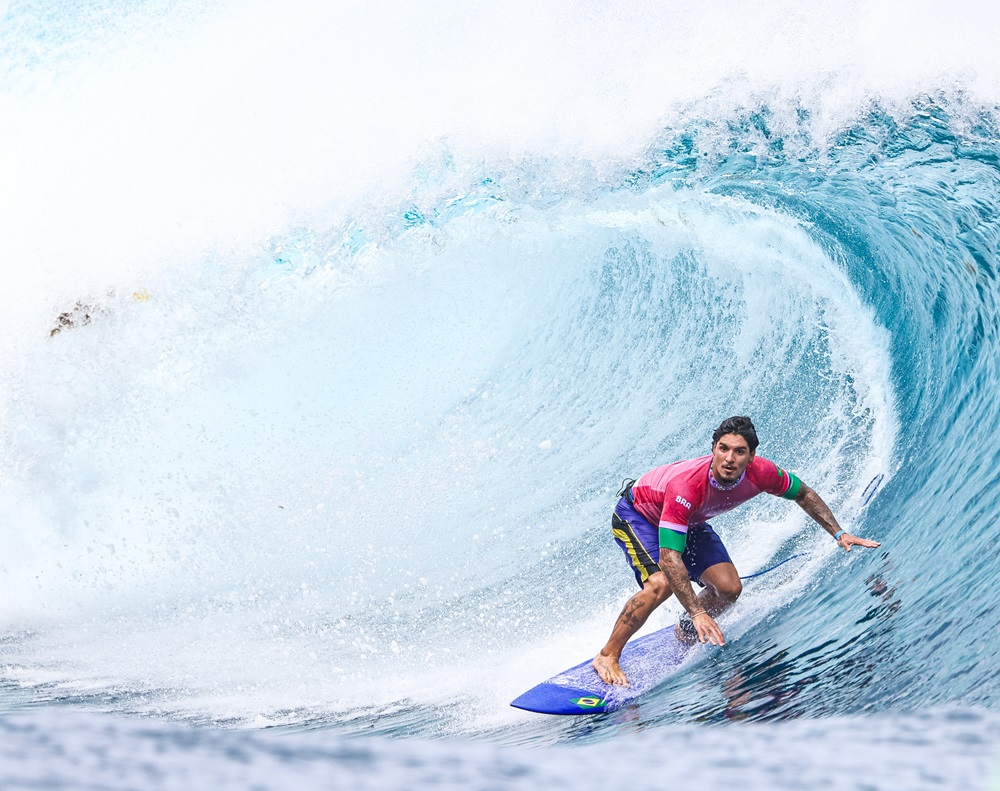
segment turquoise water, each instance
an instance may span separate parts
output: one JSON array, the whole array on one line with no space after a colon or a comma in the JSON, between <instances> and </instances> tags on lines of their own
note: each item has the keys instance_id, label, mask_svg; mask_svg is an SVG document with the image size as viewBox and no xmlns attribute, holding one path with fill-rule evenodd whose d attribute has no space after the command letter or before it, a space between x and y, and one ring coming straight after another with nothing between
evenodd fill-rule
<instances>
[{"instance_id":1,"label":"turquoise water","mask_svg":"<svg viewBox=\"0 0 1000 791\"><path fill-rule=\"evenodd\" d=\"M528 747L523 785L540 784L550 745L576 745L589 762L647 729L707 743L713 756L782 739L848 787L856 776L820 746L851 731L899 751L909 787L949 787L930 769L937 756L969 749L981 780L992 756L1000 645L992 529L998 514L998 276L1000 137L989 72L943 24L938 53L955 73L929 75L900 53L898 73L855 57L852 34L881 24L866 6L856 28L831 25L792 85L788 64L827 18L788 19L781 3L757 7L762 18L781 18L772 50L749 57L737 79L702 17L682 14L667 42L704 41L702 55L678 53L638 31L662 13L639 3L618 18L593 7L543 50L516 24L528 14L546 35L566 21L565 11L496 10L466 17L443 5L382 18L376 10L83 3L61 10L13 2L4 20L2 109L7 223L0 418L0 713L9 733L26 733L72 711L66 742L112 743L88 717L106 715L127 743L134 716L164 729L199 727L208 767L221 728L278 728L305 760L304 732L483 742L482 768L499 749ZM730 644L705 650L634 709L596 717L554 720L510 710L509 699L599 649L632 585L608 526L620 479L707 450L712 428L729 413L753 415L767 455L817 488L850 531L882 541L879 551L842 553L792 505L762 498L716 524L744 575L801 552L801 557L754 581L724 625ZM694 81L661 86L651 66L672 59ZM792 782L761 760L746 759L753 783ZM986 37L996 19L968 11L953 24L969 24ZM50 760L25 745L24 772ZM908 749L916 730L930 731L926 750ZM736 47L736 11L719 35ZM651 626L667 625L678 610L669 603ZM697 727L741 722L749 731ZM375 739L372 756L396 749Z\"/></svg>"}]
</instances>

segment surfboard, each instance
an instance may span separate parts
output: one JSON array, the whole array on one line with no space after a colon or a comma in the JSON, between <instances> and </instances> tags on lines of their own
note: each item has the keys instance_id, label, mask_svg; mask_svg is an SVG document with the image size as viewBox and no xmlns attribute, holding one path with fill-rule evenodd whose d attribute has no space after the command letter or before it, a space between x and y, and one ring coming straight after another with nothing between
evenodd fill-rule
<instances>
[{"instance_id":1,"label":"surfboard","mask_svg":"<svg viewBox=\"0 0 1000 791\"><path fill-rule=\"evenodd\" d=\"M679 668L692 647L678 641L674 635L674 625L627 642L619 663L631 682L628 687L605 684L596 673L589 659L539 684L516 698L510 705L531 712L559 715L591 714L616 710L625 707L641 695L659 684Z\"/></svg>"},{"instance_id":2,"label":"surfboard","mask_svg":"<svg viewBox=\"0 0 1000 791\"><path fill-rule=\"evenodd\" d=\"M674 635L674 624L628 642L619 661L630 682L630 686L624 687L606 684L600 680L589 659L539 684L516 698L510 705L528 711L547 714L572 715L600 713L623 708L676 672L694 645L679 642ZM771 573L793 560L807 556L808 553L796 553L758 572L741 576L742 580L752 580Z\"/></svg>"}]
</instances>

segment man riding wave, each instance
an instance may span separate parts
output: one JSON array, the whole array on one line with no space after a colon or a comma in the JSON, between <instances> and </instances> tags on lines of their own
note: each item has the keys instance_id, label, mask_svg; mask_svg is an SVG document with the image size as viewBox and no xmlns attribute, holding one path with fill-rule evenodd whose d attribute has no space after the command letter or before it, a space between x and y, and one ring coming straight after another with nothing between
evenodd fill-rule
<instances>
[{"instance_id":1,"label":"man riding wave","mask_svg":"<svg viewBox=\"0 0 1000 791\"><path fill-rule=\"evenodd\" d=\"M617 620L607 644L593 660L594 669L607 684L628 685L628 679L618 663L625 644L664 600L675 594L686 611L676 629L678 639L724 645L725 640L715 618L734 603L742 592L742 583L726 549L708 521L764 492L794 501L847 551L853 546L876 548L880 543L852 535L841 529L830 509L816 492L796 477L755 453L759 443L751 418L738 416L726 419L713 434L712 455L663 465L626 485L612 517L613 536L626 555L641 590L629 599ZM692 580L705 588L698 596L693 592Z\"/></svg>"}]
</instances>

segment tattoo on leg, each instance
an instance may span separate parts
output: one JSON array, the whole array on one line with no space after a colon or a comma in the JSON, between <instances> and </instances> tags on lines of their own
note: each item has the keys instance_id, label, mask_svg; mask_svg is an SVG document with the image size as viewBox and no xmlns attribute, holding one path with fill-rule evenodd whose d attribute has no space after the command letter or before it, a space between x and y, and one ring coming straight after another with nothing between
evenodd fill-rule
<instances>
[{"instance_id":1,"label":"tattoo on leg","mask_svg":"<svg viewBox=\"0 0 1000 791\"><path fill-rule=\"evenodd\" d=\"M637 611L641 609L645 606L643 602L638 602L630 600L624 608L620 616L622 622L630 627L641 625L642 621L637 615Z\"/></svg>"}]
</instances>

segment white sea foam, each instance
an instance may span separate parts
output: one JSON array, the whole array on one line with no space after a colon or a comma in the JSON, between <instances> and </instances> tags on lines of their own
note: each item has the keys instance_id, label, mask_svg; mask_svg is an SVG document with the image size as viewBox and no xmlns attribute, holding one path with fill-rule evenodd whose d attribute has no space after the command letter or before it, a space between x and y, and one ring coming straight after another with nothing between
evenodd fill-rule
<instances>
[{"instance_id":1,"label":"white sea foam","mask_svg":"<svg viewBox=\"0 0 1000 791\"><path fill-rule=\"evenodd\" d=\"M171 12L157 3L122 5L121 21L91 20L86 2L66 10L79 24L64 23L46 36L17 22L43 12L21 3L5 22L6 86L0 94L2 170L0 214L5 219L3 289L8 298L6 332L27 322L44 322L37 312L81 294L142 285L155 270L215 249L247 245L302 219L324 221L362 203L391 204L410 189L412 165L442 140L462 162L549 157L590 162L599 170L631 162L667 122L681 120L693 104L720 117L745 102L796 103L812 111L817 142L877 97L890 106L925 92L962 90L974 101L995 102L1000 67L990 53L1000 27L1000 12L990 3L853 3L804 7L796 2L718 3L680 8L647 1L618 4L521 2L492 6L455 3L413 4L218 3L196 10L188 3Z\"/></svg>"}]
</instances>

